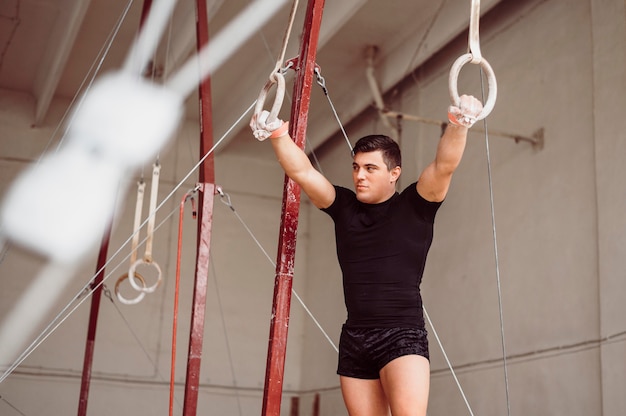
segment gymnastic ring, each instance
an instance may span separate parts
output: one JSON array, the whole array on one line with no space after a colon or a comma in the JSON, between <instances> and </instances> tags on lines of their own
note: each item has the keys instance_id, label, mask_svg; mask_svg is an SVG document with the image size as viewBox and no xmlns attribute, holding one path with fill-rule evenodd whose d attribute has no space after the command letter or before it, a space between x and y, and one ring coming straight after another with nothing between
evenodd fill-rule
<instances>
[{"instance_id":1,"label":"gymnastic ring","mask_svg":"<svg viewBox=\"0 0 626 416\"><path fill-rule=\"evenodd\" d=\"M254 114L258 117L262 112L268 93L274 84L278 85L273 105L267 120L267 124L276 120L282 106L285 92L285 79L281 72L273 72L270 76L264 87L262 89L256 102L255 110Z\"/></svg>"},{"instance_id":2,"label":"gymnastic ring","mask_svg":"<svg viewBox=\"0 0 626 416\"><path fill-rule=\"evenodd\" d=\"M138 260L131 264L129 268L128 274L128 278L131 285L135 290L146 293L153 293L159 285L162 279L162 273L161 269L158 264L154 261L147 261L143 258ZM137 266L143 264L152 266L156 269L157 273L157 279L155 283L151 286L146 287L145 282L141 288L134 279L136 273L135 270Z\"/></svg>"},{"instance_id":3,"label":"gymnastic ring","mask_svg":"<svg viewBox=\"0 0 626 416\"><path fill-rule=\"evenodd\" d=\"M128 273L121 276L117 281L115 285L115 289L114 290L117 297L120 302L127 305L133 305L138 303L143 300L146 294L144 291L140 291L136 297L132 299L128 299L122 296L119 290L119 287L123 281L129 277ZM145 281L143 277L139 273L135 273L135 277L141 282L144 287L146 287Z\"/></svg>"},{"instance_id":4,"label":"gymnastic ring","mask_svg":"<svg viewBox=\"0 0 626 416\"><path fill-rule=\"evenodd\" d=\"M494 108L497 96L497 84L494 72L484 56L478 63L484 71L488 80L489 94L481 112L476 119L481 120L488 116ZM458 107L460 103L460 98L457 90L458 76L462 67L473 60L473 56L470 52L459 57L454 63L451 68L449 76L449 93L452 104Z\"/></svg>"}]
</instances>

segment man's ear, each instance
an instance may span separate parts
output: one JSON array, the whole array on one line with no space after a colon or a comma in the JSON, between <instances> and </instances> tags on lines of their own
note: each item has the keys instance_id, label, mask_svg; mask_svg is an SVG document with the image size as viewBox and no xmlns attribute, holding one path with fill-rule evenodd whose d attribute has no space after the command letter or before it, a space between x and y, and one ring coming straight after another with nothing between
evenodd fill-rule
<instances>
[{"instance_id":1,"label":"man's ear","mask_svg":"<svg viewBox=\"0 0 626 416\"><path fill-rule=\"evenodd\" d=\"M400 166L396 166L390 171L391 175L392 181L397 181L400 176L401 172L401 168Z\"/></svg>"}]
</instances>

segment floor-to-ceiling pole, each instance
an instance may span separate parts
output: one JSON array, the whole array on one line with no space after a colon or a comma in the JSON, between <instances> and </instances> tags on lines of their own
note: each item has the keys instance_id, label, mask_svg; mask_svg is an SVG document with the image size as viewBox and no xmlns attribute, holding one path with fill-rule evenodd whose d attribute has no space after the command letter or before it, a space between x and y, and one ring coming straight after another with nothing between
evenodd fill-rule
<instances>
[{"instance_id":1,"label":"floor-to-ceiling pole","mask_svg":"<svg viewBox=\"0 0 626 416\"><path fill-rule=\"evenodd\" d=\"M92 294L89 320L87 336L85 346L85 350L78 409L77 416L86 416L88 401L95 344L96 331L102 291L103 276L104 276L110 237L111 231L110 226L105 232L102 240L98 257L96 269L96 275L92 285L93 292Z\"/></svg>"},{"instance_id":2,"label":"floor-to-ceiling pole","mask_svg":"<svg viewBox=\"0 0 626 416\"><path fill-rule=\"evenodd\" d=\"M198 391L204 331L204 324L209 264L209 259L213 209L215 189L214 159L212 153L204 160L199 169L199 206L196 265L192 309L185 389L183 415L188 416L195 416L197 411ZM210 75L200 83L199 90L200 112L200 156L205 155L213 146L211 98L211 90ZM209 38L206 0L196 0L197 21L196 22L198 51L209 42Z\"/></svg>"},{"instance_id":3,"label":"floor-to-ceiling pole","mask_svg":"<svg viewBox=\"0 0 626 416\"><path fill-rule=\"evenodd\" d=\"M289 178L285 177L278 252L271 319L262 411L263 416L278 416L280 412L283 384L285 359L287 340L295 255L296 241L300 203L300 187ZM298 61L290 120L290 135L301 149L304 149L311 88L314 81L314 74L317 46L324 5L324 0L309 0L306 13Z\"/></svg>"}]
</instances>

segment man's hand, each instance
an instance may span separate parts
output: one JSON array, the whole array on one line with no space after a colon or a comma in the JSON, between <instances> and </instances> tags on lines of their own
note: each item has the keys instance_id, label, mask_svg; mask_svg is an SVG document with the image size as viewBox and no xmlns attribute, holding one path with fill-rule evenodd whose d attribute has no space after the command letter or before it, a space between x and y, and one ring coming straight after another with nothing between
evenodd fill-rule
<instances>
[{"instance_id":1,"label":"man's hand","mask_svg":"<svg viewBox=\"0 0 626 416\"><path fill-rule=\"evenodd\" d=\"M448 110L448 119L452 124L469 128L476 122L478 117L482 111L483 107L482 103L479 100L472 96L466 95L462 95L460 98L459 107L454 106L450 106Z\"/></svg>"},{"instance_id":2,"label":"man's hand","mask_svg":"<svg viewBox=\"0 0 626 416\"><path fill-rule=\"evenodd\" d=\"M288 122L285 122L277 118L270 122L268 122L269 112L264 109L258 116L254 114L250 122L250 126L253 132L253 134L257 140L262 141L266 140L268 138L276 138L287 134L288 128Z\"/></svg>"}]
</instances>

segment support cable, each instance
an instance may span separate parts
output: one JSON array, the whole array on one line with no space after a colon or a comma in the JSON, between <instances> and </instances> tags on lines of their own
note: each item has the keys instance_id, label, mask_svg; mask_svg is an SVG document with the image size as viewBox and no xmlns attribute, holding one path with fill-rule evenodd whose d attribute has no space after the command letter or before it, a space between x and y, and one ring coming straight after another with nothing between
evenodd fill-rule
<instances>
[{"instance_id":1,"label":"support cable","mask_svg":"<svg viewBox=\"0 0 626 416\"><path fill-rule=\"evenodd\" d=\"M468 48L469 52L457 59L450 70L449 81L449 88L450 98L454 106L459 106L459 100L457 89L458 74L462 66L468 63L480 65L480 78L482 97L484 104L483 110L475 119L483 121L485 136L490 200L490 205L494 250L500 324L500 330L502 349L507 415L510 416L510 403L505 335L504 330L503 309L497 240L493 191L493 186L489 145L489 137L486 119L487 115L492 111L495 104L497 93L497 85L495 75L480 50L479 33L480 7L480 0L472 0L471 7ZM483 70L488 81L489 91L487 98L485 98Z\"/></svg>"},{"instance_id":2,"label":"support cable","mask_svg":"<svg viewBox=\"0 0 626 416\"><path fill-rule=\"evenodd\" d=\"M31 343L9 367L4 369L4 373L0 376L0 384L37 348L63 324L87 299L113 275L122 264L128 260L131 254L129 254L122 258L118 264L111 268L111 269L98 284L93 284L96 277L105 270L129 243L133 236L131 235L106 262L91 278L83 287L49 323ZM55 277L55 273L67 274L69 272L64 268L57 270L60 266L53 264L49 264L40 272L39 277L44 276L48 279ZM174 210L159 224L155 228L157 231L174 214ZM140 246L145 243L146 239L140 242Z\"/></svg>"},{"instance_id":3,"label":"support cable","mask_svg":"<svg viewBox=\"0 0 626 416\"><path fill-rule=\"evenodd\" d=\"M331 99L327 88L326 87L326 83L324 78L321 74L321 71L319 67L315 67L315 73L317 80L318 85L320 85L333 113L336 120L340 128L346 142L350 150L351 155L353 152L353 147L351 144L347 134Z\"/></svg>"},{"instance_id":4,"label":"support cable","mask_svg":"<svg viewBox=\"0 0 626 416\"><path fill-rule=\"evenodd\" d=\"M214 72L233 52L233 45L237 46L242 44L265 24L283 5L288 0L257 0L252 3L215 36L211 43L203 47L201 51L188 61L174 74L168 79L165 85L182 96L187 96L197 87L198 68L202 69L199 78L204 79L207 75Z\"/></svg>"},{"instance_id":5,"label":"support cable","mask_svg":"<svg viewBox=\"0 0 626 416\"><path fill-rule=\"evenodd\" d=\"M456 383L462 397L471 416L475 416L463 389L459 381L454 368L449 360L443 344L427 311L425 305L423 305L424 314L432 330L434 336L441 350L450 371ZM325 96L326 96L333 111L336 114L335 108L333 104L322 77L318 73L318 77L323 81L317 83L323 88ZM335 117L341 128L352 155L353 153L353 149L338 116Z\"/></svg>"},{"instance_id":6,"label":"support cable","mask_svg":"<svg viewBox=\"0 0 626 416\"><path fill-rule=\"evenodd\" d=\"M72 113L72 116L67 125L71 125L75 116L78 111L72 111L74 107L74 103L78 100L76 110L80 107L88 92L93 84L116 37L134 1L135 0L129 0L127 4L111 32L109 34L104 44L99 51L97 56L93 62L78 88L78 92L74 95L70 103L49 139L38 160L40 162L60 129L63 125L66 118ZM66 128L57 146L57 151L61 146L67 133ZM80 92L83 88L87 84L83 95L79 98ZM89 74L93 71L93 75L89 78Z\"/></svg>"},{"instance_id":7,"label":"support cable","mask_svg":"<svg viewBox=\"0 0 626 416\"><path fill-rule=\"evenodd\" d=\"M89 288L94 278L102 270L98 270L89 280L77 294L31 343L22 353L4 372L0 378L0 383L4 380L42 343L81 305L85 298L78 303L74 308L70 307L85 293L91 294L98 287ZM179 182L155 209L155 213L159 211L173 196L178 190L191 176L199 167L231 133L248 114L256 104L254 101L240 116L222 136L191 169ZM108 267L109 265L131 241L134 236L134 232L121 245L116 252L112 254L103 267ZM119 264L114 269L105 276L102 283L107 280L110 276L121 265ZM40 273L42 276L53 272L50 267L46 268ZM139 228L143 228L149 220L148 218L142 222ZM122 261L126 261L130 257L129 253Z\"/></svg>"},{"instance_id":8,"label":"support cable","mask_svg":"<svg viewBox=\"0 0 626 416\"><path fill-rule=\"evenodd\" d=\"M270 263L275 269L276 265L275 262L264 248L253 232L236 210L231 201L230 195L224 192L221 187L217 187L217 191L221 198L221 202L228 206L247 232ZM328 341L334 350L338 353L338 348L307 306L295 290L296 289L291 289L293 295L294 295L305 311Z\"/></svg>"},{"instance_id":9,"label":"support cable","mask_svg":"<svg viewBox=\"0 0 626 416\"><path fill-rule=\"evenodd\" d=\"M23 416L26 416L26 414L24 413L14 405L1 395L0 396L0 400L1 400L18 413Z\"/></svg>"},{"instance_id":10,"label":"support cable","mask_svg":"<svg viewBox=\"0 0 626 416\"><path fill-rule=\"evenodd\" d=\"M165 14L169 15L169 11L168 13L155 14L156 17L149 17L148 20L147 26L152 26L150 25L157 26L161 26L160 21L164 19L162 18ZM127 71L127 73L129 69L131 73L135 72L136 66L131 68L131 63L130 57L129 59L125 68ZM45 268L43 274L46 275L46 274L55 275L56 271L51 268ZM171 8L173 2L169 1L168 6L162 6L164 11L167 7ZM212 151L218 145L216 144L207 154L203 159L204 160ZM273 2L273 6L277 7L281 4L280 3L279 1L277 6L277 2ZM258 1L254 4L257 5L261 5L261 3L262 2ZM159 24L153 25L152 21L153 22L159 22ZM144 54L146 50L151 49L148 47L147 49L143 49ZM255 19L258 21L263 21L263 19ZM8 371L6 374L5 372L5 377L9 373ZM187 177L191 175L192 171L187 176ZM268 14L267 17L270 18L268 17L272 14ZM129 58L132 54L129 54ZM27 355L30 353L28 351ZM142 47L145 46L144 44ZM202 160L201 162L198 163L202 163ZM272 8L271 6L270 9ZM149 43L152 41L148 42ZM141 43L143 42L138 42ZM144 65L139 65L142 66Z\"/></svg>"},{"instance_id":11,"label":"support cable","mask_svg":"<svg viewBox=\"0 0 626 416\"><path fill-rule=\"evenodd\" d=\"M458 388L468 410L471 416L474 416L474 414L467 398L462 387L455 371L451 363L445 350L438 334L435 328L424 304L423 303L423 308L425 316L432 330L432 332L441 350L445 360Z\"/></svg>"},{"instance_id":12,"label":"support cable","mask_svg":"<svg viewBox=\"0 0 626 416\"><path fill-rule=\"evenodd\" d=\"M495 214L494 197L492 176L491 159L490 153L489 138L486 118L483 122L485 131L485 140L487 163L487 169L489 186L491 219L492 223L492 230L494 250L494 256L496 277L498 298L500 328L501 342L503 361L507 414L509 416L511 415L510 402L508 371L504 324L502 295L498 249ZM481 73L481 87L484 97L484 90L482 72Z\"/></svg>"}]
</instances>

